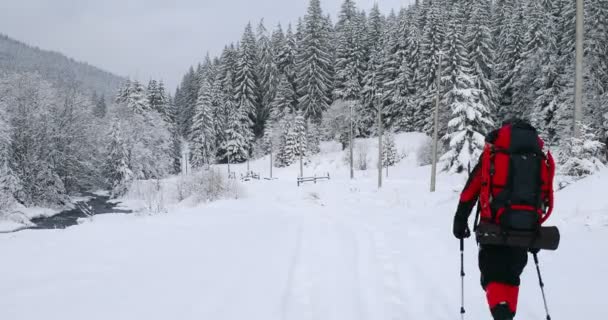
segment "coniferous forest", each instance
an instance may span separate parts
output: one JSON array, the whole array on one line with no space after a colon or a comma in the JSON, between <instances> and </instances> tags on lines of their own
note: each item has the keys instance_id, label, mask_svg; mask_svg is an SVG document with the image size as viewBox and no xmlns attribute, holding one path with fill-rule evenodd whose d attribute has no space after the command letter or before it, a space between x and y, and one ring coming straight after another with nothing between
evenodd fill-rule
<instances>
[{"instance_id":1,"label":"coniferous forest","mask_svg":"<svg viewBox=\"0 0 608 320\"><path fill-rule=\"evenodd\" d=\"M352 106L357 138L375 135L377 114L381 112L383 126L391 131L418 131L431 134L433 130L433 114L439 85L439 133L443 148L442 155L447 170L460 171L475 163L483 146L485 132L506 120L516 117L524 118L536 126L549 145L559 149L562 162L573 157L603 158L600 140L606 141L608 125L608 2L603 0L587 0L585 11L584 127L583 141L593 141L586 150L577 148L581 140L572 141L574 91L575 23L575 2L567 0L467 0L463 1L443 0L416 1L415 5L386 13L380 12L377 6L366 12L357 8L353 0L345 0L335 21L323 12L319 0L311 0L307 12L295 23L265 27L264 22L246 24L241 41L228 43L219 57L207 57L187 72L175 95L178 132L191 143L194 165L226 161L229 155L235 162L270 152L270 145L277 151L276 166L291 165L300 153L314 152L320 139L336 139L348 145L349 111ZM565 171L576 170L571 163ZM298 145L298 136L307 142Z\"/></svg>"},{"instance_id":2,"label":"coniferous forest","mask_svg":"<svg viewBox=\"0 0 608 320\"><path fill-rule=\"evenodd\" d=\"M107 86L96 89L75 81L54 81L55 76L14 67L24 65L16 59L0 73L0 187L1 208L16 202L26 205L64 204L68 194L99 188L110 189L115 197L124 194L134 179L156 179L180 172L186 144L192 168L218 163L241 162L274 152L274 165L282 168L319 151L320 140L337 140L347 149L351 120L356 137L373 137L378 131L378 114L385 132L433 132L435 100L439 94L439 119L440 155L444 171L460 172L475 164L482 148L486 132L508 119L518 116L530 121L557 154L563 174L588 175L606 160L605 143L608 133L608 0L586 0L585 14L583 135L577 139L572 136L574 99L575 3L569 0L423 0L399 11L381 12L377 5L368 12L356 7L354 0L345 0L336 18L322 11L320 0L311 0L303 17L290 23L266 26L263 21L246 24L241 39L229 39L220 56L207 56L188 70L174 94L160 81L126 81L114 96L107 96Z\"/></svg>"}]
</instances>

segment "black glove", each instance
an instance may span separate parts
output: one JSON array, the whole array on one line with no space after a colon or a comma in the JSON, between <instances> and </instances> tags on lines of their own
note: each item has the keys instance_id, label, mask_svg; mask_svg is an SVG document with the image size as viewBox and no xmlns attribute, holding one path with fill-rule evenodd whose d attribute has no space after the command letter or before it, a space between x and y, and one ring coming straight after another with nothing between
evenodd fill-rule
<instances>
[{"instance_id":1,"label":"black glove","mask_svg":"<svg viewBox=\"0 0 608 320\"><path fill-rule=\"evenodd\" d=\"M471 235L470 228L469 230L467 219L462 217L458 215L456 215L454 219L453 229L453 233L456 238L458 239L462 239L470 237Z\"/></svg>"},{"instance_id":2,"label":"black glove","mask_svg":"<svg viewBox=\"0 0 608 320\"><path fill-rule=\"evenodd\" d=\"M540 249L538 248L529 248L528 251L533 254L538 254L540 251Z\"/></svg>"}]
</instances>

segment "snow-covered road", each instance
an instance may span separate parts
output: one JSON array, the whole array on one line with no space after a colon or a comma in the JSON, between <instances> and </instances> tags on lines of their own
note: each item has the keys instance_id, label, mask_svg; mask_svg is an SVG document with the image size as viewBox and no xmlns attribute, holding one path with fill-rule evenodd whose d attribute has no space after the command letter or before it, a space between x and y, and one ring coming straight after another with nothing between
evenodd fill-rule
<instances>
[{"instance_id":1,"label":"snow-covered road","mask_svg":"<svg viewBox=\"0 0 608 320\"><path fill-rule=\"evenodd\" d=\"M323 320L371 320L416 319L443 320L459 318L460 290L458 241L451 236L451 222L463 176L442 176L438 193L427 193L427 168L409 168L396 173L381 191L377 191L372 173L353 182L343 178L297 188L291 176L271 181L253 181L245 184L246 198L220 201L193 208L174 208L171 213L153 216L121 215L96 216L94 221L63 230L32 230L0 236L0 319L90 319L106 319ZM582 212L565 217L558 208L555 221L562 229L563 242L559 252L541 252L541 262L546 284L547 296L554 319L606 319L604 290L608 287L607 228L603 223L589 223ZM466 319L490 319L479 284L475 244L471 238L466 244ZM529 263L523 275L519 319L544 319L544 311L533 264ZM567 202L560 207L573 211L581 194L606 186L605 178L565 190L558 198ZM592 207L590 213L608 208L605 201Z\"/></svg>"}]
</instances>

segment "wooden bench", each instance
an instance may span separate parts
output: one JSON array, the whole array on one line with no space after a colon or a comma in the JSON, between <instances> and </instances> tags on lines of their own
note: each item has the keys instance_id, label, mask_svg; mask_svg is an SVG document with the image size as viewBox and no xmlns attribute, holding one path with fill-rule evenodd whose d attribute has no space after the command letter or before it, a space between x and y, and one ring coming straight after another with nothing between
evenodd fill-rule
<instances>
[{"instance_id":1,"label":"wooden bench","mask_svg":"<svg viewBox=\"0 0 608 320\"><path fill-rule=\"evenodd\" d=\"M317 181L320 180L330 180L330 176L328 172L326 176L321 176L317 177L316 175L312 177L298 177L297 180L297 186L299 187L301 183L302 184L306 182L312 182L316 184Z\"/></svg>"}]
</instances>

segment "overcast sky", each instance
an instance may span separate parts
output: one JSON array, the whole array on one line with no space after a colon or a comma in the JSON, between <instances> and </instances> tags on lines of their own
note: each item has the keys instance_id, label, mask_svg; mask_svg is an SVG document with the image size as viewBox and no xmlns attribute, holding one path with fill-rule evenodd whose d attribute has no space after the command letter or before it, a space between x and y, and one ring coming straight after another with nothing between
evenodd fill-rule
<instances>
[{"instance_id":1,"label":"overcast sky","mask_svg":"<svg viewBox=\"0 0 608 320\"><path fill-rule=\"evenodd\" d=\"M265 25L270 32L279 21L285 25L304 15L309 0L95 0L0 0L0 33L43 49L58 51L78 60L86 62L117 74L145 81L151 78L163 79L173 91L189 66L201 61L207 51L217 56L225 44L239 40L246 22L251 21L256 25L261 18L265 18ZM377 1L383 13L388 13L392 8L397 9L415 0L356 0L359 7L368 10ZM321 0L323 10L335 17L343 0Z\"/></svg>"}]
</instances>

